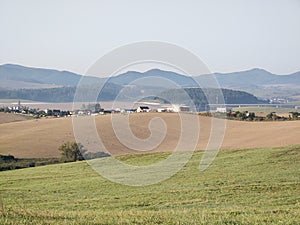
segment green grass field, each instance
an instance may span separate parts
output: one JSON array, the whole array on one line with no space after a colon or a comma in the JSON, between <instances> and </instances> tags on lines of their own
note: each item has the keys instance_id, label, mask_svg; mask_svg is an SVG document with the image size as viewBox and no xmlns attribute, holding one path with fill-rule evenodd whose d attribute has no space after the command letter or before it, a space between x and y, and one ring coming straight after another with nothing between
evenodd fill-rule
<instances>
[{"instance_id":1,"label":"green grass field","mask_svg":"<svg viewBox=\"0 0 300 225\"><path fill-rule=\"evenodd\" d=\"M113 183L103 178L93 171L85 161L80 162L61 164L10 171L0 172L0 188L1 192L0 211L0 224L300 224L300 145L282 148L231 150L221 151L211 166L205 172L199 172L198 167L203 152L197 152L183 169L171 178L161 183L144 187L131 187ZM157 153L153 154L123 156L119 158L125 162L132 164L147 164L166 157L168 153Z\"/></svg>"}]
</instances>

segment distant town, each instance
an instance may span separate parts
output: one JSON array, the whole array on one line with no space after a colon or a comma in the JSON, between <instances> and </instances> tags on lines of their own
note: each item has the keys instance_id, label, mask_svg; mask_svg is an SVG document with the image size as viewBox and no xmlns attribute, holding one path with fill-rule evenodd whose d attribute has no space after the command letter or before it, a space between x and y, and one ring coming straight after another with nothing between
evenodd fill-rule
<instances>
[{"instance_id":1,"label":"distant town","mask_svg":"<svg viewBox=\"0 0 300 225\"><path fill-rule=\"evenodd\" d=\"M162 105L157 103L145 102L140 104L136 103L134 108L120 108L118 107L107 109L101 107L100 103L89 103L87 104L83 103L79 109L70 110L54 109L48 109L35 108L27 106L18 101L18 103L0 107L0 112L18 114L31 117L36 119L46 117L56 117L54 118L64 117L93 116L111 114L149 113L151 112L156 113L177 113L181 112L186 113L196 113L203 116L209 116L220 117L230 119L250 121L285 120L296 120L300 119L300 115L297 106L290 106L290 108L285 108L285 112L280 113L276 112L279 106L277 101L277 105L263 104L230 104L222 105L212 104L208 107L211 109L203 112L196 112L191 110L189 106L177 104L166 104ZM256 112L249 110L249 107L260 109L267 107L272 110L268 112Z\"/></svg>"},{"instance_id":2,"label":"distant town","mask_svg":"<svg viewBox=\"0 0 300 225\"><path fill-rule=\"evenodd\" d=\"M157 107L160 105L153 104L152 107L145 104L138 105L136 108L120 108L106 109L101 107L100 103L90 103L81 105L80 109L70 110L52 109L48 109L32 108L22 104L20 100L17 104L12 104L9 106L4 106L0 107L0 112L21 114L26 115L34 116L36 118L45 117L49 116L50 117L55 117L78 116L91 116L108 114L117 113L139 113L144 112L142 113L155 112L190 112L190 108L188 106L176 104L164 106L162 107ZM150 104L152 103L147 103Z\"/></svg>"}]
</instances>

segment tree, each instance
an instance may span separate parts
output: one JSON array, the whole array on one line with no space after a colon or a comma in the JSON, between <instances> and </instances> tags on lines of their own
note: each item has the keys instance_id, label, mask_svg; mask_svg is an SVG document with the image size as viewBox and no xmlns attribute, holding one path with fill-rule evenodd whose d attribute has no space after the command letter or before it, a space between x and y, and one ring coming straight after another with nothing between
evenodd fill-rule
<instances>
[{"instance_id":1,"label":"tree","mask_svg":"<svg viewBox=\"0 0 300 225\"><path fill-rule=\"evenodd\" d=\"M251 112L250 112L248 116L248 118L252 121L253 121L255 117L255 113Z\"/></svg>"},{"instance_id":2,"label":"tree","mask_svg":"<svg viewBox=\"0 0 300 225\"><path fill-rule=\"evenodd\" d=\"M273 113L272 111L271 113L267 114L266 117L268 120L272 119L274 114Z\"/></svg>"},{"instance_id":3,"label":"tree","mask_svg":"<svg viewBox=\"0 0 300 225\"><path fill-rule=\"evenodd\" d=\"M83 156L86 151L83 146L82 144L74 142L67 142L59 146L59 150L61 153L61 159L65 162L74 162L78 160L83 160L84 158Z\"/></svg>"},{"instance_id":4,"label":"tree","mask_svg":"<svg viewBox=\"0 0 300 225\"><path fill-rule=\"evenodd\" d=\"M247 117L245 112L238 112L237 114L236 112L236 117L240 119L238 120L245 120L246 118Z\"/></svg>"},{"instance_id":5,"label":"tree","mask_svg":"<svg viewBox=\"0 0 300 225\"><path fill-rule=\"evenodd\" d=\"M96 103L95 106L95 112L98 113L100 112L101 108L100 104L98 103Z\"/></svg>"},{"instance_id":6,"label":"tree","mask_svg":"<svg viewBox=\"0 0 300 225\"><path fill-rule=\"evenodd\" d=\"M299 115L299 113L297 112L292 112L292 118L294 119L298 119Z\"/></svg>"},{"instance_id":7,"label":"tree","mask_svg":"<svg viewBox=\"0 0 300 225\"><path fill-rule=\"evenodd\" d=\"M47 111L47 116L53 116L53 111L49 109Z\"/></svg>"}]
</instances>

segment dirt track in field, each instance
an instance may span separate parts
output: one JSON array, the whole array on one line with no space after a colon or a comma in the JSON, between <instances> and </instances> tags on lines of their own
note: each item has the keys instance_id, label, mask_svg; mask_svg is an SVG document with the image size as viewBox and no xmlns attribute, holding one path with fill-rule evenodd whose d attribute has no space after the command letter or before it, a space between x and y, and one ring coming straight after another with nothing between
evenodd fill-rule
<instances>
[{"instance_id":1,"label":"dirt track in field","mask_svg":"<svg viewBox=\"0 0 300 225\"><path fill-rule=\"evenodd\" d=\"M62 142L75 140L73 132L72 118L57 118L53 119L45 118L47 119L32 120L10 123L0 123L0 154L10 154L16 157L59 157L58 147ZM232 149L266 147L285 146L289 145L300 144L300 121L270 122L253 122L229 121L226 122L226 129L222 149ZM161 118L164 122L158 121L161 125L165 123L165 126L154 126L153 140L162 142L151 151L173 151L177 145L181 129L180 117L175 113L136 113L129 115L130 127L137 138L146 139L150 136L149 121L155 117ZM98 133L105 147L109 150L111 154L117 155L131 153L136 153L124 145L133 143L129 143L119 142L112 128L111 121L111 115L104 116L96 116L95 119ZM205 149L207 145L210 135L211 123L211 118L197 116L200 122L200 134L196 149ZM115 116L118 125L127 119L125 115L117 115ZM119 129L120 136L125 136L129 133L124 129ZM190 129L186 129L187 134L191 137L196 134ZM91 135L88 130L81 131L87 136ZM144 145L141 145L136 148L140 149ZM83 123L85 119L91 118L81 118ZM164 128L166 128L166 135L164 135ZM191 144L186 142L187 147ZM189 123L193 123L191 119ZM145 142L145 149L147 145Z\"/></svg>"}]
</instances>

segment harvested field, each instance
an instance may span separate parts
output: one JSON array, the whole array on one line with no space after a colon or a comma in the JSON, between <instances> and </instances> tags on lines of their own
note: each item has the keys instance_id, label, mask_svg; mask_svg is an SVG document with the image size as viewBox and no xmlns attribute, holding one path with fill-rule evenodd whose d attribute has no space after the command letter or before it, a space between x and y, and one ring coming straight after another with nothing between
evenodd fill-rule
<instances>
[{"instance_id":1,"label":"harvested field","mask_svg":"<svg viewBox=\"0 0 300 225\"><path fill-rule=\"evenodd\" d=\"M15 123L8 123L0 124L0 154L11 154L17 157L59 157L58 146L64 142L75 140L73 132L72 122L72 118L58 118L54 119L44 119L24 121ZM221 149L232 149L253 148L283 146L300 144L300 121L261 122L245 122L228 120L224 139ZM139 138L143 139L149 137L150 131L148 127L150 120L155 117L159 117L164 120L167 130L166 135L159 146L155 147L151 152L173 151L177 144L181 129L180 119L177 113L139 113L129 115L130 125L133 133ZM131 153L135 153L135 151L129 149L123 144L118 141L111 124L111 115L95 116L97 130L105 147L114 155L121 155ZM199 117L201 134L196 149L205 149L210 136L211 122L211 117ZM119 114L119 120L127 116ZM155 132L160 132L160 130L155 130Z\"/></svg>"},{"instance_id":2,"label":"harvested field","mask_svg":"<svg viewBox=\"0 0 300 225\"><path fill-rule=\"evenodd\" d=\"M15 114L10 113L6 113L0 112L0 124L13 122L24 121L30 119L31 119L31 117Z\"/></svg>"}]
</instances>

